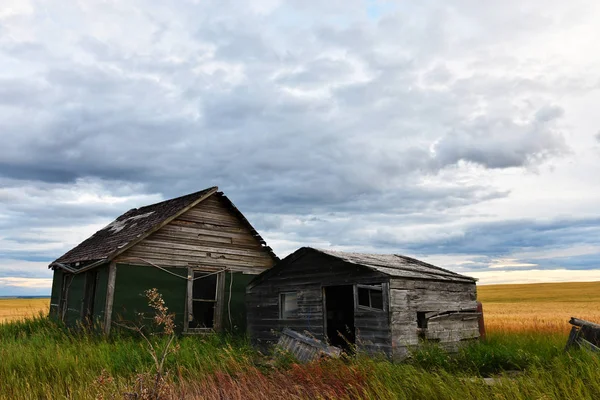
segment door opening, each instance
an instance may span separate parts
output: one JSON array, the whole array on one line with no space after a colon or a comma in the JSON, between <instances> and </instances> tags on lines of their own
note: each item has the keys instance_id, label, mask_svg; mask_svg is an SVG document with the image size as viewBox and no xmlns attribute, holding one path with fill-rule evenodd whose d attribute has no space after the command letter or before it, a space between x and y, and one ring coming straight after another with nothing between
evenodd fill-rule
<instances>
[{"instance_id":1,"label":"door opening","mask_svg":"<svg viewBox=\"0 0 600 400\"><path fill-rule=\"evenodd\" d=\"M354 293L352 284L351 285L324 287L326 320L326 333L330 343L335 346L341 347L347 350L351 350L351 345L355 343L354 308Z\"/></svg>"},{"instance_id":2,"label":"door opening","mask_svg":"<svg viewBox=\"0 0 600 400\"><path fill-rule=\"evenodd\" d=\"M59 319L64 322L66 322L66 318L68 307L68 298L69 288L73 279L73 274L64 273L62 277L62 282L60 298L58 311L59 315Z\"/></svg>"},{"instance_id":3,"label":"door opening","mask_svg":"<svg viewBox=\"0 0 600 400\"><path fill-rule=\"evenodd\" d=\"M84 325L90 328L93 324L94 306L94 301L96 292L97 272L96 270L86 272L85 279L84 296L83 300L81 317Z\"/></svg>"}]
</instances>

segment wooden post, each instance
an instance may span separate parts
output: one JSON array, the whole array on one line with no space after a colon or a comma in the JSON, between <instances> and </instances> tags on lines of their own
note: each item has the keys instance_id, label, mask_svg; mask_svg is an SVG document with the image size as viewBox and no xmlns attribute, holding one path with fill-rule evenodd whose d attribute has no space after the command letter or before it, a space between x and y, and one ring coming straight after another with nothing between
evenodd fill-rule
<instances>
[{"instance_id":1,"label":"wooden post","mask_svg":"<svg viewBox=\"0 0 600 400\"><path fill-rule=\"evenodd\" d=\"M115 285L116 279L116 262L111 262L109 266L109 270L107 290L106 303L105 308L105 312L104 331L105 335L109 335L112 321L112 312L113 306Z\"/></svg>"},{"instance_id":2,"label":"wooden post","mask_svg":"<svg viewBox=\"0 0 600 400\"><path fill-rule=\"evenodd\" d=\"M577 344L577 341L579 330L576 326L573 326L570 332L567 343L565 349L566 352L568 350L572 347Z\"/></svg>"},{"instance_id":3,"label":"wooden post","mask_svg":"<svg viewBox=\"0 0 600 400\"><path fill-rule=\"evenodd\" d=\"M192 267L188 267L187 282L186 310L186 313L184 327L184 332L188 332L190 322L193 321L193 281L194 275Z\"/></svg>"},{"instance_id":4,"label":"wooden post","mask_svg":"<svg viewBox=\"0 0 600 400\"><path fill-rule=\"evenodd\" d=\"M225 325L224 319L226 303L225 294L225 289L226 271L217 274L216 296L215 311L213 324L213 328L215 332L222 332Z\"/></svg>"}]
</instances>

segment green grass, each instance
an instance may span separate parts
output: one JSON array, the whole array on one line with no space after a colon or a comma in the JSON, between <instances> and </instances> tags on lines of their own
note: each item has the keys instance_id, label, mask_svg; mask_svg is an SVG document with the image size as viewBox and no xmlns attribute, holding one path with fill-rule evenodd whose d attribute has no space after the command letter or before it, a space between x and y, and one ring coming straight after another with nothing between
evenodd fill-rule
<instances>
[{"instance_id":1,"label":"green grass","mask_svg":"<svg viewBox=\"0 0 600 400\"><path fill-rule=\"evenodd\" d=\"M350 360L334 360L298 366L284 357L271 357L259 354L244 339L216 336L178 338L179 351L167 361L169 389L164 398L273 398L332 398L409 399L588 399L600 398L600 360L598 356L581 351L564 352L565 335L512 334L491 334L486 342L475 342L452 356L435 347L427 347L413 354L412 359L404 363L391 363L381 358L358 357ZM0 325L0 399L123 398L125 393L140 392L139 388L152 369L152 361L144 343L130 334L108 338L71 332L42 316L34 319ZM483 377L495 377L492 385L485 382Z\"/></svg>"}]
</instances>

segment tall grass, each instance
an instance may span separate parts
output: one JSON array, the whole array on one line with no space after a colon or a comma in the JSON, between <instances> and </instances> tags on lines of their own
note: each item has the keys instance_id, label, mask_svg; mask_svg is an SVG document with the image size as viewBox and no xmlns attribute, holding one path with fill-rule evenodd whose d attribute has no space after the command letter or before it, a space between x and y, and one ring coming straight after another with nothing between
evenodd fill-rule
<instances>
[{"instance_id":1,"label":"tall grass","mask_svg":"<svg viewBox=\"0 0 600 400\"><path fill-rule=\"evenodd\" d=\"M527 333L492 333L486 342L474 343L451 355L436 347L426 347L414 353L411 359L403 363L391 363L385 359L360 356L350 359L324 361L303 365L260 354L244 339L213 335L198 337L182 337L178 339L179 351L167 361L169 390L163 394L165 398L244 399L299 399L310 398L333 399L539 399L600 398L600 360L598 356L581 351L563 352L566 336L559 334ZM41 316L34 319L0 325L0 399L51 399L140 398L141 390L153 364L144 342L130 335L119 335L108 338L71 331Z\"/></svg>"}]
</instances>

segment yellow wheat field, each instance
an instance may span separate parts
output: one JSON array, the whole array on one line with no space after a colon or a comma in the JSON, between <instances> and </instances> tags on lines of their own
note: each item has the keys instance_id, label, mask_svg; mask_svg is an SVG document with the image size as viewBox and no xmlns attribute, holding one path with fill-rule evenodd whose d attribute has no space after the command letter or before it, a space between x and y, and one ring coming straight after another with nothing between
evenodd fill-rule
<instances>
[{"instance_id":1,"label":"yellow wheat field","mask_svg":"<svg viewBox=\"0 0 600 400\"><path fill-rule=\"evenodd\" d=\"M0 323L15 320L27 318L44 313L44 314L48 313L50 300L49 298L33 299L23 299L10 298L6 299L0 299Z\"/></svg>"},{"instance_id":2,"label":"yellow wheat field","mask_svg":"<svg viewBox=\"0 0 600 400\"><path fill-rule=\"evenodd\" d=\"M568 321L572 316L600 323L600 282L579 282L573 283L524 284L508 285L486 285L478 287L478 298L483 303L485 324L488 332L531 332L566 333L570 328ZM49 299L0 299L0 322L26 318L48 312L49 304Z\"/></svg>"},{"instance_id":3,"label":"yellow wheat field","mask_svg":"<svg viewBox=\"0 0 600 400\"><path fill-rule=\"evenodd\" d=\"M478 287L478 298L483 304L486 329L489 332L528 332L567 333L572 326L568 323L571 316L600 323L600 282L576 282L569 283L526 284L506 285L487 285Z\"/></svg>"}]
</instances>

